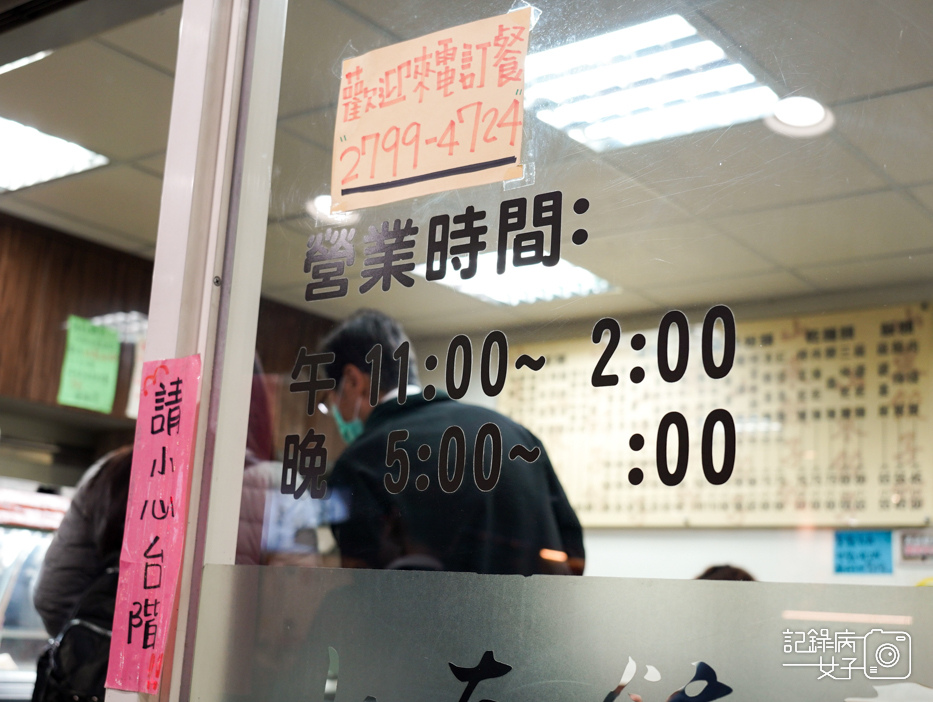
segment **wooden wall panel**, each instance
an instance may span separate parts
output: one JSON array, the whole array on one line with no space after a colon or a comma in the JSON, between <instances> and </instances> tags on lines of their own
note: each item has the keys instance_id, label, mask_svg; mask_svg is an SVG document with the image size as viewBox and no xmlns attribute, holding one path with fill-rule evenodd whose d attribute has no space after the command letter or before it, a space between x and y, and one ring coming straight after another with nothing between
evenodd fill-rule
<instances>
[{"instance_id":1,"label":"wooden wall panel","mask_svg":"<svg viewBox=\"0 0 933 702\"><path fill-rule=\"evenodd\" d=\"M65 323L71 314L87 318L119 311L148 311L152 274L151 262L0 213L0 395L55 406L66 339ZM123 345L119 378L113 416L124 416L134 350L128 345Z\"/></svg>"},{"instance_id":2,"label":"wooden wall panel","mask_svg":"<svg viewBox=\"0 0 933 702\"><path fill-rule=\"evenodd\" d=\"M303 436L312 423L307 414L307 395L303 393L291 393L288 388L292 381L291 372L300 347L316 350L321 339L334 326L333 322L266 299L261 299L257 332L257 352L265 374L265 385L270 399L272 415L273 441L276 458L281 458L286 434L297 434ZM316 432L325 433L329 459L333 460L342 450L343 444L332 418L318 413L313 424Z\"/></svg>"},{"instance_id":3,"label":"wooden wall panel","mask_svg":"<svg viewBox=\"0 0 933 702\"><path fill-rule=\"evenodd\" d=\"M87 318L119 311L148 312L152 273L151 262L0 213L0 395L55 407L66 339L65 322L70 314ZM278 386L288 380L299 346L315 349L323 335L334 325L332 321L262 298L257 333L257 351L266 374L279 377ZM111 417L124 417L132 369L134 346L122 344L118 388ZM294 423L292 402L303 403L302 399L289 393L285 390L273 393L277 412L290 427ZM96 414L73 408L61 408L69 413Z\"/></svg>"},{"instance_id":4,"label":"wooden wall panel","mask_svg":"<svg viewBox=\"0 0 933 702\"><path fill-rule=\"evenodd\" d=\"M316 349L321 339L334 326L334 322L267 299L261 299L257 333L257 350L265 372L270 374L291 373L299 349L302 345L312 351Z\"/></svg>"}]
</instances>

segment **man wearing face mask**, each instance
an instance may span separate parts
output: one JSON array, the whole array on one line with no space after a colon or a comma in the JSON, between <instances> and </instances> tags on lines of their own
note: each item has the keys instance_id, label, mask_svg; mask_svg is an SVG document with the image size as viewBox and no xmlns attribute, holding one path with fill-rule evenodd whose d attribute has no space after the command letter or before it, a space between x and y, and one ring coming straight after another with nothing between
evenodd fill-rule
<instances>
[{"instance_id":1,"label":"man wearing face mask","mask_svg":"<svg viewBox=\"0 0 933 702\"><path fill-rule=\"evenodd\" d=\"M344 566L525 574L582 574L584 561L582 529L539 440L522 426L492 410L451 400L440 392L429 401L418 388L414 350L410 358L410 383L399 397L397 348L409 339L397 322L382 313L362 310L333 330L322 343L321 350L336 355L326 371L336 384L327 402L347 446L327 482L348 509L348 519L332 526ZM502 466L496 487L484 492L476 486L473 474L474 439L482 426L494 422L502 435ZM438 454L446 429L460 426L465 436L464 480L450 494L441 489L438 478ZM509 459L509 449L519 444L538 455L535 460ZM377 405L370 405L373 367L381 368ZM381 363L373 364L366 358L377 345L381 345ZM400 487L400 469L405 460L409 465L408 482ZM451 449L447 473L452 473L456 462ZM489 471L489 457L483 463Z\"/></svg>"}]
</instances>

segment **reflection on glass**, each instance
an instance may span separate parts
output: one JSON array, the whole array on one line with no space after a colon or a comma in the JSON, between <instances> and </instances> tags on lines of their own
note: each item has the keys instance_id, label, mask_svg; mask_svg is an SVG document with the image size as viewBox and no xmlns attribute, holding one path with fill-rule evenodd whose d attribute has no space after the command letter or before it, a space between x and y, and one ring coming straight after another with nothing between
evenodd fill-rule
<instances>
[{"instance_id":1,"label":"reflection on glass","mask_svg":"<svg viewBox=\"0 0 933 702\"><path fill-rule=\"evenodd\" d=\"M79 145L8 119L0 118L0 153L5 154L0 164L0 191L12 191L105 165L110 162L106 157L88 150Z\"/></svg>"},{"instance_id":2,"label":"reflection on glass","mask_svg":"<svg viewBox=\"0 0 933 702\"><path fill-rule=\"evenodd\" d=\"M401 1L367 10L362 3L293 2L290 12L262 294L294 311L292 321L262 326L263 358L273 358L283 412L274 447L281 466L286 436L324 435L326 481L343 447L331 415L308 414L307 395L288 391L301 347L312 355L329 329L368 307L397 318L413 339L409 365L420 373L421 389L497 410L538 437L588 535L588 574L692 578L712 564L732 562L763 580L913 584L931 575L926 565L902 567L892 532L891 568L879 569L869 550L836 568L835 535L859 528L890 530L925 524L933 501L924 436L930 432L929 287L933 257L933 174L929 133L933 55L924 33L930 18L915 5L803 4L730 3L602 5L542 0L525 70L522 162L535 174L520 181L458 190L355 210L353 223L328 222L322 193L330 192L335 125L342 103L334 65L351 43L355 54L489 16L489 9L467 2L430 16ZM319 548L333 547L326 511L310 518ZM384 439L374 480L400 478ZM420 446L399 442L413 466L405 491L418 492L414 467ZM305 42L309 27L327 21L321 42ZM455 136L467 144L472 134L467 110ZM560 563L560 548L538 547L538 557ZM574 281L565 270L592 273L597 285ZM426 462L437 484L439 443ZM785 114L795 104L808 108L807 116ZM450 471L460 437L451 435ZM815 121L829 133L802 133ZM477 434L464 431L464 445L474 447ZM343 420L356 417L353 406L340 408ZM668 115L686 119L669 130Z\"/></svg>"},{"instance_id":3,"label":"reflection on glass","mask_svg":"<svg viewBox=\"0 0 933 702\"><path fill-rule=\"evenodd\" d=\"M7 73L43 59L51 55L52 51L41 51L36 53L8 63L0 66L0 74Z\"/></svg>"},{"instance_id":4,"label":"reflection on glass","mask_svg":"<svg viewBox=\"0 0 933 702\"><path fill-rule=\"evenodd\" d=\"M774 105L773 115L765 117L764 123L774 131L785 136L797 138L812 138L828 132L835 124L835 118L832 112L815 100L801 96L792 96L781 100Z\"/></svg>"},{"instance_id":5,"label":"reflection on glass","mask_svg":"<svg viewBox=\"0 0 933 702\"><path fill-rule=\"evenodd\" d=\"M541 301L579 297L606 292L610 287L608 283L594 274L565 260L561 260L552 268L532 267L515 268L510 265L508 276L502 276L496 273L497 253L490 252L477 255L476 273L473 277L465 280L455 275L446 277L439 282L458 291L485 301L513 306ZM428 264L420 264L414 270L415 275L426 276Z\"/></svg>"},{"instance_id":6,"label":"reflection on glass","mask_svg":"<svg viewBox=\"0 0 933 702\"><path fill-rule=\"evenodd\" d=\"M527 65L525 100L527 108L539 119L598 152L629 146L754 120L770 114L778 98L774 91L762 85L745 67L730 60L718 44L701 38L694 27L679 15L670 16L529 55Z\"/></svg>"},{"instance_id":7,"label":"reflection on glass","mask_svg":"<svg viewBox=\"0 0 933 702\"><path fill-rule=\"evenodd\" d=\"M371 311L356 314L333 330L323 341L320 355L308 357L310 394L317 385L330 393L330 410L347 445L326 482L349 512L332 524L343 564L357 567L526 574L582 572L584 555L581 527L540 442L527 429L490 409L456 402L445 394L417 386L417 355L399 324L386 315ZM293 463L304 478L323 474L321 440L311 432L286 455L286 469ZM317 362L331 380L318 380ZM308 491L318 493L320 482L312 478Z\"/></svg>"},{"instance_id":8,"label":"reflection on glass","mask_svg":"<svg viewBox=\"0 0 933 702\"><path fill-rule=\"evenodd\" d=\"M339 212L335 213L331 211L332 199L330 195L323 194L315 197L306 203L306 208L308 215L314 219L319 225L351 225L355 223L359 220L359 214L353 211L347 212Z\"/></svg>"},{"instance_id":9,"label":"reflection on glass","mask_svg":"<svg viewBox=\"0 0 933 702\"><path fill-rule=\"evenodd\" d=\"M39 654L48 642L48 637L40 617L33 604L32 597L38 573L53 533L36 531L11 527L1 527L0 532L0 619L0 689L12 679L8 671L34 671Z\"/></svg>"}]
</instances>

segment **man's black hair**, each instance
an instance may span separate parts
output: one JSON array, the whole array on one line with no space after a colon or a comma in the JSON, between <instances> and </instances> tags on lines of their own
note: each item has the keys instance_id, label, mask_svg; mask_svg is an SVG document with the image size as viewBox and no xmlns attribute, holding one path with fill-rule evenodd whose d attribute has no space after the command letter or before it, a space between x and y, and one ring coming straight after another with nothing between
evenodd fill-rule
<instances>
[{"instance_id":1,"label":"man's black hair","mask_svg":"<svg viewBox=\"0 0 933 702\"><path fill-rule=\"evenodd\" d=\"M372 366L365 358L376 344L382 344L380 383L380 393L383 394L398 387L400 362L393 357L401 344L410 340L399 323L387 315L374 310L360 310L332 330L321 342L320 348L321 352L334 352L335 361L326 367L326 374L339 384L342 378L344 367L349 364L368 374L372 372ZM409 360L409 383L418 383L416 356L412 348Z\"/></svg>"},{"instance_id":2,"label":"man's black hair","mask_svg":"<svg viewBox=\"0 0 933 702\"><path fill-rule=\"evenodd\" d=\"M695 579L712 580L754 581L754 577L744 569L727 564L710 566Z\"/></svg>"}]
</instances>

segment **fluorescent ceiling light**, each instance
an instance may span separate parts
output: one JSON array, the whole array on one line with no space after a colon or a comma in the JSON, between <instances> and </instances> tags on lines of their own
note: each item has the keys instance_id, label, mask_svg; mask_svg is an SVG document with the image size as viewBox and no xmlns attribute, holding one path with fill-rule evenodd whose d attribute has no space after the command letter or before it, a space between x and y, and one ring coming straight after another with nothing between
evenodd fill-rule
<instances>
[{"instance_id":1,"label":"fluorescent ceiling light","mask_svg":"<svg viewBox=\"0 0 933 702\"><path fill-rule=\"evenodd\" d=\"M556 299L562 299L606 292L611 288L610 284L592 273L565 260L561 259L555 266L547 267L539 264L519 267L508 265L505 275L497 274L497 252L487 252L477 256L477 271L474 277L465 280L455 271L449 270L446 276L437 282L463 293L494 304L516 305ZM426 272L426 263L415 267L414 273L424 277Z\"/></svg>"},{"instance_id":2,"label":"fluorescent ceiling light","mask_svg":"<svg viewBox=\"0 0 933 702\"><path fill-rule=\"evenodd\" d=\"M700 66L725 59L725 53L712 41L702 41L681 47L636 58L620 63L602 65L577 73L568 73L552 77L545 81L536 82L524 90L527 104L532 104L537 100L549 100L558 104L563 104L580 95L596 95L613 85L621 89L630 85L679 71L688 66Z\"/></svg>"},{"instance_id":3,"label":"fluorescent ceiling light","mask_svg":"<svg viewBox=\"0 0 933 702\"><path fill-rule=\"evenodd\" d=\"M695 36L698 31L679 15L670 15L659 19L533 54L526 62L526 83L536 81L546 76L566 73L574 67L587 67L610 63L620 56L627 56L661 45Z\"/></svg>"},{"instance_id":4,"label":"fluorescent ceiling light","mask_svg":"<svg viewBox=\"0 0 933 702\"><path fill-rule=\"evenodd\" d=\"M0 174L0 191L12 191L65 176L77 173L109 163L107 158L66 140L49 135L11 120L0 118Z\"/></svg>"},{"instance_id":5,"label":"fluorescent ceiling light","mask_svg":"<svg viewBox=\"0 0 933 702\"><path fill-rule=\"evenodd\" d=\"M650 110L661 111L668 105L677 105L717 91L720 87L727 89L745 86L755 82L755 78L743 67L737 64L730 64L709 71L694 73L668 80L654 82L627 90L614 91L582 101L565 103L552 110L542 110L537 113L538 118L560 129L576 124L590 122L594 127L605 121Z\"/></svg>"},{"instance_id":6,"label":"fluorescent ceiling light","mask_svg":"<svg viewBox=\"0 0 933 702\"><path fill-rule=\"evenodd\" d=\"M703 38L681 15L670 16L531 55L526 60L526 108L538 118L598 152L755 120L771 115L778 97L771 89L759 83L744 66L729 59L720 46Z\"/></svg>"},{"instance_id":7,"label":"fluorescent ceiling light","mask_svg":"<svg viewBox=\"0 0 933 702\"><path fill-rule=\"evenodd\" d=\"M38 61L47 57L53 53L50 51L42 51L35 54L11 62L4 65L0 66L0 75L14 70Z\"/></svg>"}]
</instances>

